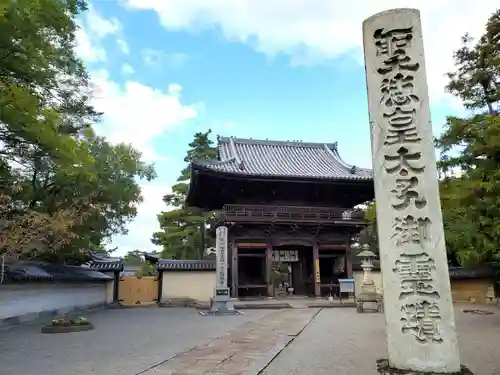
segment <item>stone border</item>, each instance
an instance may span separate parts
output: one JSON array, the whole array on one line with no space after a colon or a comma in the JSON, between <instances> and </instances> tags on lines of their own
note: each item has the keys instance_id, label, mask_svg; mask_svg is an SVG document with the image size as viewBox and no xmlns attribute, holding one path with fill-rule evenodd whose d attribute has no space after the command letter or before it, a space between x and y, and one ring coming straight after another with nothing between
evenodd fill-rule
<instances>
[{"instance_id":1,"label":"stone border","mask_svg":"<svg viewBox=\"0 0 500 375\"><path fill-rule=\"evenodd\" d=\"M94 327L90 322L89 324L71 325L50 325L42 326L41 329L41 333L46 334L54 334L67 333L76 332L89 331L94 329Z\"/></svg>"},{"instance_id":2,"label":"stone border","mask_svg":"<svg viewBox=\"0 0 500 375\"><path fill-rule=\"evenodd\" d=\"M377 362L377 370L379 374L386 375L474 375L466 366L462 365L461 367L461 371L452 373L445 373L423 372L417 371L396 369L389 366L389 361L386 359L378 359Z\"/></svg>"}]
</instances>

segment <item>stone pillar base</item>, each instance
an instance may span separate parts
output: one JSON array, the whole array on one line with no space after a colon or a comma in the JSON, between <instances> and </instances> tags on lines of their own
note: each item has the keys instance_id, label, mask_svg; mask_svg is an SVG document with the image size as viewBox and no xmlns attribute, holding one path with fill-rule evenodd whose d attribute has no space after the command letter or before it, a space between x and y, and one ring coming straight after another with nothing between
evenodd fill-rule
<instances>
[{"instance_id":1,"label":"stone pillar base","mask_svg":"<svg viewBox=\"0 0 500 375\"><path fill-rule=\"evenodd\" d=\"M201 315L208 316L237 315L242 314L238 311L234 310L234 305L230 300L228 290L224 289L216 289L215 296L211 302L210 309L208 312L200 312Z\"/></svg>"},{"instance_id":2,"label":"stone pillar base","mask_svg":"<svg viewBox=\"0 0 500 375\"><path fill-rule=\"evenodd\" d=\"M460 372L446 373L424 372L408 370L402 370L389 367L389 361L386 359L378 359L377 362L377 370L379 374L386 375L474 375L466 366L462 365Z\"/></svg>"},{"instance_id":3,"label":"stone pillar base","mask_svg":"<svg viewBox=\"0 0 500 375\"><path fill-rule=\"evenodd\" d=\"M356 298L357 312L360 313L371 312L375 312L379 313L383 312L383 299L381 295L377 293L369 293L363 292Z\"/></svg>"}]
</instances>

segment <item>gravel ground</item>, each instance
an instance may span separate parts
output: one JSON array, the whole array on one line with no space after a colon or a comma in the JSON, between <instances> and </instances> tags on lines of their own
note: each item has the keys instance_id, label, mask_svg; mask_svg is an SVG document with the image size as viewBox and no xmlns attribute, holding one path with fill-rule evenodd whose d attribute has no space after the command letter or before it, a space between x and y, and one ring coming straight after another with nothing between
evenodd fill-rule
<instances>
[{"instance_id":1,"label":"gravel ground","mask_svg":"<svg viewBox=\"0 0 500 375\"><path fill-rule=\"evenodd\" d=\"M38 326L27 326L0 332L0 375L134 375L213 338L232 331L231 336L238 337L242 352L248 348L250 357L257 355L256 344L263 345L265 334L257 334L257 327L269 325L268 329L276 333L281 323L271 317L277 311L247 310L242 316L216 317L204 317L189 309L175 309L140 308L134 309L101 311L88 316L97 329L87 332L53 335L41 335ZM375 368L376 359L386 357L384 318L382 314L358 314L351 308L323 309L289 345L271 362L261 375L332 375L377 375ZM478 308L478 306L459 305L455 308L462 360L476 375L500 375L500 309L489 308L495 315L479 315L463 313L464 308ZM248 326L247 322L257 326L245 335ZM203 374L193 369L192 374ZM241 372L227 372L234 375ZM244 357L245 353L237 353Z\"/></svg>"},{"instance_id":2,"label":"gravel ground","mask_svg":"<svg viewBox=\"0 0 500 375\"><path fill-rule=\"evenodd\" d=\"M218 317L202 317L194 310L179 308L137 308L139 309L106 310L88 315L95 327L94 331L51 335L40 334L38 326L33 325L15 328L8 331L0 331L0 375L133 375L213 337L236 328L249 321L257 320L270 313L270 311L249 311L240 316Z\"/></svg>"},{"instance_id":3,"label":"gravel ground","mask_svg":"<svg viewBox=\"0 0 500 375\"><path fill-rule=\"evenodd\" d=\"M319 375L377 375L375 365L377 358L386 358L386 351L384 321L383 314L357 314L354 309L323 309L299 336L272 361L262 375L306 375L310 374ZM500 309L492 308L482 308L495 312L495 315L476 315L462 312L467 308L481 308L477 306L457 305L455 312L462 363L467 365L475 375L500 375Z\"/></svg>"}]
</instances>

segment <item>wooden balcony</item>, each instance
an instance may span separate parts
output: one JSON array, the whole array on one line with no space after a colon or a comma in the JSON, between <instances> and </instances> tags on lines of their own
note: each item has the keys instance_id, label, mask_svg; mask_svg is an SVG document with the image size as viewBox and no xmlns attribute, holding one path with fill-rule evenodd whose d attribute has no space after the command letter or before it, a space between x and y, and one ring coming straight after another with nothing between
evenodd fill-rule
<instances>
[{"instance_id":1,"label":"wooden balcony","mask_svg":"<svg viewBox=\"0 0 500 375\"><path fill-rule=\"evenodd\" d=\"M294 223L343 224L365 224L364 213L350 209L322 207L288 206L247 205L239 204L233 205L224 205L222 212L222 216L225 221L232 222L254 222L267 223L271 222Z\"/></svg>"}]
</instances>

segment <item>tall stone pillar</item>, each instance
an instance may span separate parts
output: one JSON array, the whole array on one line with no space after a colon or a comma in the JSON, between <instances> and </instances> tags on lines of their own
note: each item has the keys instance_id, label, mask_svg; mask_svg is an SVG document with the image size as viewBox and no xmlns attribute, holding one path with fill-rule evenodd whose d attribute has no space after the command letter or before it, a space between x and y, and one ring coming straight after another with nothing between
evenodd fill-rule
<instances>
[{"instance_id":1,"label":"tall stone pillar","mask_svg":"<svg viewBox=\"0 0 500 375\"><path fill-rule=\"evenodd\" d=\"M390 369L427 373L457 373L461 371L445 246L442 216L439 197L436 162L433 141L421 24L419 11L414 9L394 9L377 14L364 21L363 25L365 62L371 135L377 219L387 332L388 361L379 362L379 372L388 374Z\"/></svg>"},{"instance_id":2,"label":"tall stone pillar","mask_svg":"<svg viewBox=\"0 0 500 375\"><path fill-rule=\"evenodd\" d=\"M216 229L216 283L214 291L214 296L209 313L203 315L217 315L238 314L229 300L229 289L227 285L228 259L228 228L224 226L221 226Z\"/></svg>"}]
</instances>

